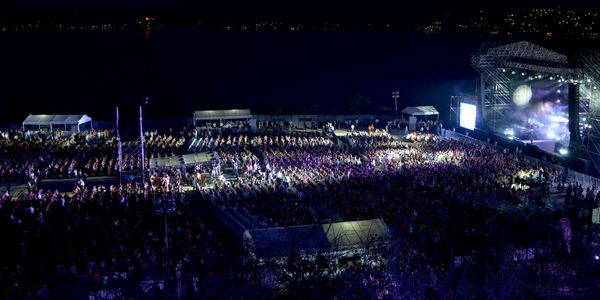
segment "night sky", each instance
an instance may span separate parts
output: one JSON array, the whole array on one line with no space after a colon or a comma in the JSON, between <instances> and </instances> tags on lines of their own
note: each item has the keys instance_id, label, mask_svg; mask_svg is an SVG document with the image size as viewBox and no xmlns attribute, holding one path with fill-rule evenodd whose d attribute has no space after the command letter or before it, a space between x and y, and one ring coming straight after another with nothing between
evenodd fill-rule
<instances>
[{"instance_id":1,"label":"night sky","mask_svg":"<svg viewBox=\"0 0 600 300\"><path fill-rule=\"evenodd\" d=\"M516 0L468 1L446 1L442 0L416 1L407 2L403 1L344 1L340 0L318 1L313 0L307 1L273 1L249 1L233 0L223 1L161 0L58 0L51 1L41 0L3 0L0 4L0 8L6 11L46 11L99 9L100 8L128 10L142 12L146 10L163 9L170 9L174 11L187 12L191 9L200 14L245 15L298 16L310 17L315 16L378 17L403 16L428 15L432 12L447 12L449 8L453 8L452 13L477 9L503 9L560 6L566 8L580 9L600 7L599 1L583 0L540 0L520 1Z\"/></svg>"},{"instance_id":2,"label":"night sky","mask_svg":"<svg viewBox=\"0 0 600 300\"><path fill-rule=\"evenodd\" d=\"M359 95L372 99L376 108L391 107L390 92L396 89L401 90L401 105L436 104L444 114L449 96L474 91L477 75L469 63L469 57L485 41L479 37L456 37L430 38L390 33L262 33L190 32L183 30L162 30L146 40L143 32L13 33L0 34L0 63L3 69L1 75L0 103L13 103L3 109L7 120L18 122L30 113L86 113L100 119L110 118L115 105L134 105L139 97L152 96L154 100L149 110L155 118L187 117L193 109L249 107L265 112L329 112L346 113L343 106L352 97ZM408 7L405 2L361 1L251 1L125 0L53 0L0 0L0 16L15 17L41 14L52 17L63 14L89 16L103 15L109 18L118 15L137 17L147 14L194 18L203 17L226 21L266 17L281 20L335 20L350 21L376 20L415 23L443 13L466 14L480 8L499 10L522 7L541 7L558 6L579 9L600 7L600 1L512 1L415 1Z\"/></svg>"},{"instance_id":3,"label":"night sky","mask_svg":"<svg viewBox=\"0 0 600 300\"><path fill-rule=\"evenodd\" d=\"M477 50L482 40L469 37L442 37L432 39L418 34L357 32L303 32L299 33L239 32L207 32L188 30L160 30L147 41L142 31L0 34L6 46L0 49L0 63L4 69L0 76L3 87L0 91L0 102L14 104L4 108L5 115L18 121L31 113L86 113L100 119L110 118L115 105L135 106L139 97L147 95L152 97L151 118L188 117L193 109L241 108L250 107L259 112L276 113L311 112L348 113L346 103L357 94L374 101L374 108L392 107L391 90L401 90L400 106L411 104L439 104L443 112L448 98L464 89L473 91L476 72L469 65L470 53ZM462 47L450 47L458 42ZM438 49L448 49L441 54Z\"/></svg>"}]
</instances>

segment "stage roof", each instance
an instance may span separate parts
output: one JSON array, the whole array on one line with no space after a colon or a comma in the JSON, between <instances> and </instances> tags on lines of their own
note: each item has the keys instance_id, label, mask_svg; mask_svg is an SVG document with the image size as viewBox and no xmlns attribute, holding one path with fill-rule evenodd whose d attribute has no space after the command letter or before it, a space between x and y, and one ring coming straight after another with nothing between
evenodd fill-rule
<instances>
[{"instance_id":1,"label":"stage roof","mask_svg":"<svg viewBox=\"0 0 600 300\"><path fill-rule=\"evenodd\" d=\"M402 113L411 115L416 116L418 116L439 115L439 113L434 106L413 106L409 107L406 107L406 108L402 110Z\"/></svg>"},{"instance_id":2,"label":"stage roof","mask_svg":"<svg viewBox=\"0 0 600 300\"><path fill-rule=\"evenodd\" d=\"M23 121L23 125L80 125L92 121L91 117L85 115L30 115Z\"/></svg>"},{"instance_id":3,"label":"stage roof","mask_svg":"<svg viewBox=\"0 0 600 300\"><path fill-rule=\"evenodd\" d=\"M543 61L549 61L557 63L563 63L567 64L568 60L567 56L548 49L532 43L527 41L516 42L491 48L487 50L487 54L502 56L517 57L521 58L538 60Z\"/></svg>"},{"instance_id":4,"label":"stage roof","mask_svg":"<svg viewBox=\"0 0 600 300\"><path fill-rule=\"evenodd\" d=\"M246 230L244 233L244 239L252 244L255 255L259 258L269 258L289 256L293 251L304 252L314 252L321 251L325 252L340 251L352 248L356 248L372 246L385 242L391 239L391 235L387 226L382 219L371 219L373 220L354 221L313 225Z\"/></svg>"},{"instance_id":5,"label":"stage roof","mask_svg":"<svg viewBox=\"0 0 600 300\"><path fill-rule=\"evenodd\" d=\"M252 115L250 109L231 109L229 110L212 110L194 111L193 116L195 120L210 120L231 119L247 119L252 118Z\"/></svg>"}]
</instances>

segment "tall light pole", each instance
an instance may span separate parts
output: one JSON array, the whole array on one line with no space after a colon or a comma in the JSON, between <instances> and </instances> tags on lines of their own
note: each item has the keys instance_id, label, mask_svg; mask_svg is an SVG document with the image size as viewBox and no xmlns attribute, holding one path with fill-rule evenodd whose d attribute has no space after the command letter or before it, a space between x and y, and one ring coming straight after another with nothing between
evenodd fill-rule
<instances>
[{"instance_id":1,"label":"tall light pole","mask_svg":"<svg viewBox=\"0 0 600 300\"><path fill-rule=\"evenodd\" d=\"M142 101L139 106L139 117L140 133L141 155L142 177L142 182L145 182L145 155L144 142L143 121L143 106L148 104L150 99L149 97L145 97Z\"/></svg>"},{"instance_id":2,"label":"tall light pole","mask_svg":"<svg viewBox=\"0 0 600 300\"><path fill-rule=\"evenodd\" d=\"M392 94L392 98L394 99L395 103L395 116L397 122L398 110L398 105L397 101L399 97L399 91L393 91Z\"/></svg>"},{"instance_id":3,"label":"tall light pole","mask_svg":"<svg viewBox=\"0 0 600 300\"><path fill-rule=\"evenodd\" d=\"M139 116L140 136L141 154L141 158L142 178L142 182L146 181L145 180L145 162L144 143L143 124L142 109L142 105L140 105L139 108Z\"/></svg>"},{"instance_id":4,"label":"tall light pole","mask_svg":"<svg viewBox=\"0 0 600 300\"><path fill-rule=\"evenodd\" d=\"M118 161L119 179L119 183L121 187L122 183L122 146L119 129L119 108L117 105L116 110L116 131L117 135L118 151Z\"/></svg>"}]
</instances>

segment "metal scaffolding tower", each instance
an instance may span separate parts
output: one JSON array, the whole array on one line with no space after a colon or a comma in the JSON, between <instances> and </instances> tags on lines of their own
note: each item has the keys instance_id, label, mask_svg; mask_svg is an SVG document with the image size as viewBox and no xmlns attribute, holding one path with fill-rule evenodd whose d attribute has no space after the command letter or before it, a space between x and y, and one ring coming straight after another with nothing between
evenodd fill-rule
<instances>
[{"instance_id":1,"label":"metal scaffolding tower","mask_svg":"<svg viewBox=\"0 0 600 300\"><path fill-rule=\"evenodd\" d=\"M581 51L574 56L572 60L572 65L577 69L577 80L579 81L580 107L580 126L582 133L582 145L574 149L580 157L588 159L593 166L597 175L600 174L600 53L596 51Z\"/></svg>"}]
</instances>

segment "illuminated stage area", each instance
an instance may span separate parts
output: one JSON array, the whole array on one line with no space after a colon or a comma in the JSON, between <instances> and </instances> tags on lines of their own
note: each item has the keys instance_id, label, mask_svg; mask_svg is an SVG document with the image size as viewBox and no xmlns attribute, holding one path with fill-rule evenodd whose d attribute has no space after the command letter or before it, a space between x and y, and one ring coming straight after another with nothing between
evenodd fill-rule
<instances>
[{"instance_id":1,"label":"illuminated stage area","mask_svg":"<svg viewBox=\"0 0 600 300\"><path fill-rule=\"evenodd\" d=\"M512 97L513 101L507 111L506 117L497 122L496 134L501 134L511 139L518 139L524 142L536 144L544 151L553 152L555 141L568 146L569 140L569 134L568 85L562 78L557 79L553 76L531 75L524 73L511 74L514 79L512 83Z\"/></svg>"},{"instance_id":2,"label":"illuminated stage area","mask_svg":"<svg viewBox=\"0 0 600 300\"><path fill-rule=\"evenodd\" d=\"M496 135L540 146L544 151L553 152L557 142L563 145L568 145L570 141L569 121L573 119L569 114L569 85L573 85L576 72L570 67L566 56L524 41L516 43L495 47L488 48L473 56L472 64L481 74L481 94L477 103L479 118L478 127L486 129ZM578 120L578 109L575 113Z\"/></svg>"},{"instance_id":3,"label":"illuminated stage area","mask_svg":"<svg viewBox=\"0 0 600 300\"><path fill-rule=\"evenodd\" d=\"M600 175L600 95L598 89L600 85L600 53L593 51L582 51L570 57L525 41L500 46L484 45L479 52L472 56L471 65L480 73L479 92L476 103L476 127L495 136L534 145L543 151L577 157L589 162L589 167ZM461 125L464 129L472 129ZM462 110L459 117L463 117Z\"/></svg>"}]
</instances>

